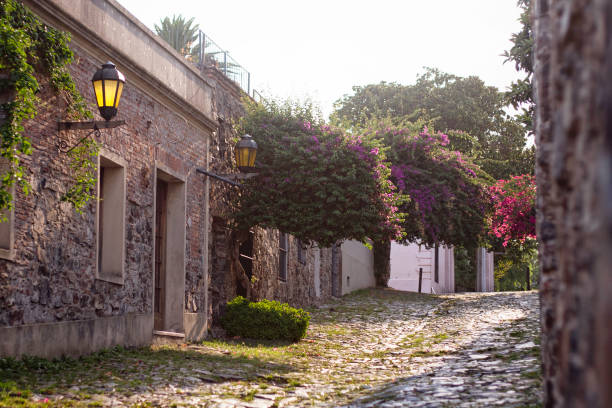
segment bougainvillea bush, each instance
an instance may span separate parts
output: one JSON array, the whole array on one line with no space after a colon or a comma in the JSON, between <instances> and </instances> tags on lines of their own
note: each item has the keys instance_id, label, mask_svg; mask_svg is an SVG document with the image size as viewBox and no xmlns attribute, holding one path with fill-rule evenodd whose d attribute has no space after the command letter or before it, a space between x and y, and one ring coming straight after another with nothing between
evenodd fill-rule
<instances>
[{"instance_id":1,"label":"bougainvillea bush","mask_svg":"<svg viewBox=\"0 0 612 408\"><path fill-rule=\"evenodd\" d=\"M441 244L457 245L470 244L483 240L486 236L486 222L490 204L487 187L493 181L466 156L457 151L453 151L448 148L449 140L447 135L429 128L421 122L409 123L399 126L390 126L383 121L374 123L364 131L364 138L378 140L390 147L388 154L391 165L391 179L404 199L400 201L400 210L404 215L404 221L400 224L405 234L405 241L422 243L430 245Z\"/></svg>"},{"instance_id":2,"label":"bougainvillea bush","mask_svg":"<svg viewBox=\"0 0 612 408\"><path fill-rule=\"evenodd\" d=\"M237 202L235 220L239 228L247 228L256 225L278 229L291 234L306 242L317 242L324 247L345 239L355 239L359 241L398 238L400 217L394 192L395 187L389 179L391 170L385 163L385 157L378 141L348 134L344 131L326 125L314 115L311 108L293 104L271 102L264 104L246 103L247 112L238 125L239 132L251 134L258 144L257 160L258 176L247 180Z\"/></svg>"},{"instance_id":3,"label":"bougainvillea bush","mask_svg":"<svg viewBox=\"0 0 612 408\"><path fill-rule=\"evenodd\" d=\"M503 240L503 246L506 247L510 241L523 242L529 238L535 239L535 204L536 190L535 177L527 174L525 175L513 176L507 180L498 180L494 185L490 187L490 192L493 205L493 211L490 221L490 236Z\"/></svg>"}]
</instances>

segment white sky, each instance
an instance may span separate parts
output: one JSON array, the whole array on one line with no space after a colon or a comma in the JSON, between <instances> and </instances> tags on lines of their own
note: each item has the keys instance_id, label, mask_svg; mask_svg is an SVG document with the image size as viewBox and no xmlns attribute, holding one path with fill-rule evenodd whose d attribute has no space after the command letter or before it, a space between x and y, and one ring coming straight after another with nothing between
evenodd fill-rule
<instances>
[{"instance_id":1,"label":"white sky","mask_svg":"<svg viewBox=\"0 0 612 408\"><path fill-rule=\"evenodd\" d=\"M314 0L307 1L269 0L198 1L194 0L117 0L127 9L151 29L162 17L181 14L186 17L194 17L201 29L251 73L252 86L269 96L304 98L309 97L320 106L326 117L331 113L333 102L350 92L353 85L365 85L382 81L412 84L426 65L461 76L477 75L487 83L504 90L519 76L511 63L503 64L502 52L510 47L510 35L520 29L518 18L520 13L515 0Z\"/></svg>"}]
</instances>

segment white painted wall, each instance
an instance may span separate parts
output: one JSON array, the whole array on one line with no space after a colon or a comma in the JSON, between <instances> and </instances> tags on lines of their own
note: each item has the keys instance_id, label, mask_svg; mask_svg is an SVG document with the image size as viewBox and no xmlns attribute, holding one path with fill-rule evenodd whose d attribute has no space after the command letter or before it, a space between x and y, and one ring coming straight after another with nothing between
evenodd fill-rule
<instances>
[{"instance_id":1,"label":"white painted wall","mask_svg":"<svg viewBox=\"0 0 612 408\"><path fill-rule=\"evenodd\" d=\"M364 246L360 241L346 241L342 244L341 249L342 258L341 261L342 295L346 294L359 289L373 287L375 286L375 281L373 267L373 251Z\"/></svg>"},{"instance_id":2,"label":"white painted wall","mask_svg":"<svg viewBox=\"0 0 612 408\"><path fill-rule=\"evenodd\" d=\"M489 252L484 248L477 248L477 274L476 291L481 292L490 292L494 291L494 256L493 252Z\"/></svg>"},{"instance_id":3,"label":"white painted wall","mask_svg":"<svg viewBox=\"0 0 612 408\"><path fill-rule=\"evenodd\" d=\"M439 247L438 256L439 267L438 282L435 282L434 269L434 258L435 248L426 249L424 245L411 244L409 245L402 245L392 241L391 250L391 270L389 286L398 290L411 291L418 292L419 268L423 269L421 293L454 293L454 255L452 247Z\"/></svg>"}]
</instances>

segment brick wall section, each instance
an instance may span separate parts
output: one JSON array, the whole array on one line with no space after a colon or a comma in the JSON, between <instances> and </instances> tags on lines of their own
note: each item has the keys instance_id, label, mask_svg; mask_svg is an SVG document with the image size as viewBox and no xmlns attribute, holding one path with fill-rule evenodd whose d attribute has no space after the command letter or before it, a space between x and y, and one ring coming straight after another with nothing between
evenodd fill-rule
<instances>
[{"instance_id":1,"label":"brick wall section","mask_svg":"<svg viewBox=\"0 0 612 408\"><path fill-rule=\"evenodd\" d=\"M126 247L125 284L119 285L95 279L95 203L90 202L82 216L69 205L59 200L70 184L67 155L56 151L54 144L63 136L72 145L87 133L74 131L57 134L57 120L65 110L45 80L40 78L41 85L39 114L26 124L26 133L31 137L34 151L31 157L24 158L24 164L29 170L32 191L27 197L19 192L15 204L15 262L0 260L0 326L76 320L132 313L152 313L153 180L155 159L185 177L189 199L187 204L186 277L187 311L204 310L204 279L201 258L201 237L203 233L203 192L201 176L191 171L196 165L204 166L205 134L135 88L127 85L122 96L118 118L126 120L127 125L111 130L103 130L100 141L105 149L127 160ZM90 78L100 64L72 44L77 60L70 69L78 88L88 101L93 101Z\"/></svg>"},{"instance_id":2,"label":"brick wall section","mask_svg":"<svg viewBox=\"0 0 612 408\"><path fill-rule=\"evenodd\" d=\"M542 330L542 349L545 407L612 407L612 324L611 269L612 225L612 48L612 4L605 0L537 0L534 5L536 58L535 67L537 110L536 133L537 155L538 209L537 230L540 243Z\"/></svg>"}]
</instances>

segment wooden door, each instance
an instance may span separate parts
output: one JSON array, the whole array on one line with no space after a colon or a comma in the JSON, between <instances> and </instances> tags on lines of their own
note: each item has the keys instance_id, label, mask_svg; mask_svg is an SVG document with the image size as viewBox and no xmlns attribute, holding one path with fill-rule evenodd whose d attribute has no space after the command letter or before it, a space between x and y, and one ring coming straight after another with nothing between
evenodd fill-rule
<instances>
[{"instance_id":1,"label":"wooden door","mask_svg":"<svg viewBox=\"0 0 612 408\"><path fill-rule=\"evenodd\" d=\"M155 280L154 309L154 330L164 330L165 292L165 277L166 255L166 231L167 195L168 187L166 182L158 179L157 183L156 194L155 234L155 270L154 274Z\"/></svg>"}]
</instances>

